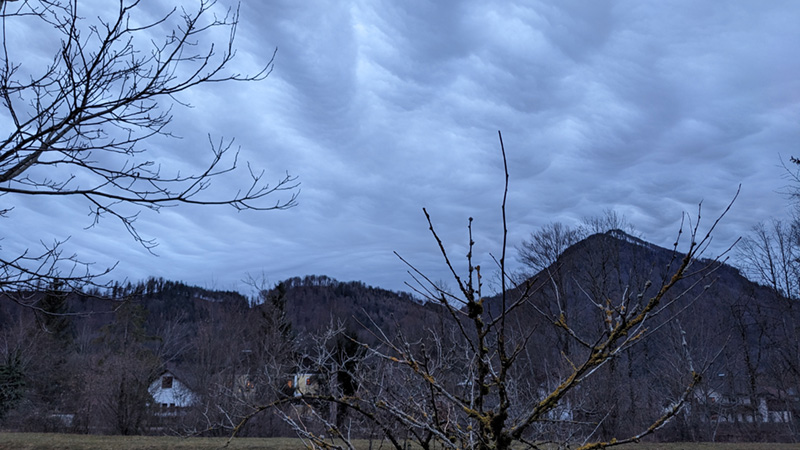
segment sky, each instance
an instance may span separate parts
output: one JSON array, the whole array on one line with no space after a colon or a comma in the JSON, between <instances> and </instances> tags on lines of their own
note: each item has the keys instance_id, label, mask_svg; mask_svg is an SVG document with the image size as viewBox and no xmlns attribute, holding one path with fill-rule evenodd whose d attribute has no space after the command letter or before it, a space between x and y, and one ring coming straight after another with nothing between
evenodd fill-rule
<instances>
[{"instance_id":1,"label":"sky","mask_svg":"<svg viewBox=\"0 0 800 450\"><path fill-rule=\"evenodd\" d=\"M742 187L738 198L715 232L709 255L723 251L759 221L790 217L785 161L800 152L800 3L794 1L749 2L642 1L347 1L243 0L233 70L251 74L277 50L272 73L264 82L204 85L183 94L174 106L170 131L180 139L153 139L143 145L162 166L184 172L200 168L210 155L208 138L235 138L241 158L275 181L287 173L299 178L298 206L285 211L236 211L232 208L184 206L141 212L136 224L141 235L159 240L153 255L136 243L120 224L108 218L92 228L88 205L75 200L4 197L1 201L16 208L3 224L2 252L17 252L69 236L65 249L100 269L116 264L113 279L136 281L155 276L209 288L248 291L248 277L270 285L289 277L316 274L396 290L410 290L408 268L395 252L432 280L454 286L421 208L426 208L457 270L464 273L469 218L473 217L474 261L491 274L502 252L504 170L498 132L502 132L509 173L507 206L508 264L518 269L515 247L538 228L555 220L575 226L583 219L612 209L632 223L643 238L667 248L675 241L683 212L694 220L702 201L702 229L712 223ZM242 185L242 174L214 181L211 192L223 194ZM31 52L52 53L49 40L38 33L29 35ZM138 6L143 21L162 12L156 2ZM84 2L98 14L104 13L103 1Z\"/></svg>"}]
</instances>

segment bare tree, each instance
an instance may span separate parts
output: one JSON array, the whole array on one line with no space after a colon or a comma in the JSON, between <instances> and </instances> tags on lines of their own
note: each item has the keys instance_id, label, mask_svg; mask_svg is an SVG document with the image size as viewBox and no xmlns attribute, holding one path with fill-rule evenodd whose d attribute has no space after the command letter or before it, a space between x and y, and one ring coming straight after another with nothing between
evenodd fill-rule
<instances>
[{"instance_id":1,"label":"bare tree","mask_svg":"<svg viewBox=\"0 0 800 450\"><path fill-rule=\"evenodd\" d=\"M615 239L603 239L603 245L580 249L581 267L565 267L562 256L567 250L591 235L606 234L628 240L635 231L624 216L611 209L605 209L602 215L585 217L580 226L573 228L558 222L549 223L533 233L517 247L519 259L527 269L523 273L522 283L527 278L539 276L543 283L537 287L541 295L548 296L554 300L549 305L551 315L562 316L569 322L575 306L569 291L571 285L576 282L594 298L605 298L621 291L620 286L630 282L627 278L629 274L620 268L619 241ZM565 355L570 355L572 342L567 335L557 335L555 344Z\"/></svg>"},{"instance_id":2,"label":"bare tree","mask_svg":"<svg viewBox=\"0 0 800 450\"><path fill-rule=\"evenodd\" d=\"M626 216L612 209L605 209L602 215L588 217L584 218L582 227L586 234L606 233L607 232L620 231L638 238L635 227L629 222Z\"/></svg>"},{"instance_id":3,"label":"bare tree","mask_svg":"<svg viewBox=\"0 0 800 450\"><path fill-rule=\"evenodd\" d=\"M770 287L774 293L787 299L795 299L800 297L800 250L797 226L774 219L767 223L762 222L754 226L750 235L743 238L738 250L739 259L746 274L750 279Z\"/></svg>"},{"instance_id":4,"label":"bare tree","mask_svg":"<svg viewBox=\"0 0 800 450\"><path fill-rule=\"evenodd\" d=\"M106 216L119 220L138 243L151 250L156 242L139 234L134 224L139 211L181 204L230 206L238 210L280 210L295 205L297 183L288 173L273 184L264 182L264 172L240 163L233 140L209 138L210 150L204 169L193 173L189 167L162 167L142 144L156 136L171 136L168 126L173 118L173 104L186 105L180 94L202 85L222 82L263 80L272 71L274 54L257 72L244 76L231 67L236 55L234 42L239 16L238 8L225 8L213 0L201 0L195 10L177 8L155 19L148 19L139 0L120 0L101 12L82 11L78 0L24 0L0 3L2 46L0 50L0 121L7 133L0 141L0 196L7 201L0 209L0 217L7 218L13 208L13 199L22 196L82 199L89 208L93 226ZM56 278L70 286L80 285L106 272L91 269L74 255L64 254L63 240L17 254L0 253L0 290L7 292L36 288ZM17 38L31 28L53 46L51 54L43 59ZM212 181L233 174L244 181L234 193L215 196Z\"/></svg>"},{"instance_id":5,"label":"bare tree","mask_svg":"<svg viewBox=\"0 0 800 450\"><path fill-rule=\"evenodd\" d=\"M519 260L535 274L547 269L554 265L567 248L578 242L586 236L584 227L572 228L560 222L551 222L531 234L528 240L523 241L517 249Z\"/></svg>"},{"instance_id":6,"label":"bare tree","mask_svg":"<svg viewBox=\"0 0 800 450\"><path fill-rule=\"evenodd\" d=\"M603 384L592 383L600 371L669 323L701 294L718 262L700 258L719 219L702 235L698 221L682 224L678 241L685 231L688 236L688 249L679 253L677 241L666 273L653 274L656 279L630 286L616 298L583 297L593 315L593 325L589 327L548 308L534 296L541 283L534 279L511 287L506 269L505 193L509 192L507 170L502 211L504 228L503 245L497 262L502 282L499 296L484 295L482 269L473 261L472 219L468 227L467 274L459 274L437 233L431 216L424 210L431 231L456 287L455 293L445 289L409 264L419 294L426 298L433 313L450 319L442 328L428 328L426 337L410 340L402 332L391 336L378 329L373 331L381 344L363 346L367 354L352 371L358 387L350 396L332 387L328 392L309 393L295 400L312 404L322 401L344 409L381 432L381 436L390 446L401 449L409 439L423 448L485 449L536 448L549 443L589 450L636 441L660 428L679 413L701 379L706 365L697 367L684 338L678 340L683 355L680 374L681 390L667 394L651 411L649 423L625 436L606 439L595 432L604 420L581 416L581 403L593 389L603 389ZM308 414L306 420L319 420L327 436L313 433L307 423L291 422L302 436L325 448L352 448L350 430L321 415ZM541 340L541 327L553 328L574 343L574 351L547 366L533 363L561 350ZM533 309L540 319L530 320L521 315L522 309Z\"/></svg>"},{"instance_id":7,"label":"bare tree","mask_svg":"<svg viewBox=\"0 0 800 450\"><path fill-rule=\"evenodd\" d=\"M518 259L527 269L524 275L528 277L536 275L546 270L548 277L555 277L560 281L558 260L567 249L592 234L609 233L623 234L637 237L635 227L629 223L626 217L611 209L605 209L602 215L585 217L580 226L574 227L558 222L552 222L531 233L528 239L523 241L517 248Z\"/></svg>"},{"instance_id":8,"label":"bare tree","mask_svg":"<svg viewBox=\"0 0 800 450\"><path fill-rule=\"evenodd\" d=\"M742 390L751 396L751 402L755 405L756 397L765 385L778 390L773 394L781 400L788 397L800 380L800 324L796 302L800 295L800 241L798 237L798 222L788 223L774 219L754 226L750 234L744 237L738 251L740 266L747 277L767 288L772 295L767 303L750 301L749 297L738 303L733 311L734 327L740 340L735 357L744 359L738 372L747 376ZM794 440L799 439L794 423L787 422L787 427ZM728 378L733 379L733 371L728 371L732 374Z\"/></svg>"}]
</instances>

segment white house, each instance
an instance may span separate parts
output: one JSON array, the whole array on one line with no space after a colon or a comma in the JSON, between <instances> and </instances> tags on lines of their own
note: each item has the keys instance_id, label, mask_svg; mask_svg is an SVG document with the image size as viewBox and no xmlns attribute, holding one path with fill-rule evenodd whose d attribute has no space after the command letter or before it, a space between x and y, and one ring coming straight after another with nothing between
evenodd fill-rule
<instances>
[{"instance_id":1,"label":"white house","mask_svg":"<svg viewBox=\"0 0 800 450\"><path fill-rule=\"evenodd\" d=\"M155 407L161 411L155 414L168 415L176 414L178 408L185 408L194 405L197 400L197 395L169 370L166 370L150 384L149 392L153 398Z\"/></svg>"},{"instance_id":2,"label":"white house","mask_svg":"<svg viewBox=\"0 0 800 450\"><path fill-rule=\"evenodd\" d=\"M293 389L293 396L298 397L304 395L313 395L319 393L319 382L317 374L313 373L297 373L288 384L289 388Z\"/></svg>"},{"instance_id":3,"label":"white house","mask_svg":"<svg viewBox=\"0 0 800 450\"><path fill-rule=\"evenodd\" d=\"M792 396L788 393L774 388L769 387L760 390L755 399L751 399L749 395L742 394L736 395L725 395L718 391L711 389L695 393L695 400L715 410L711 417L712 421L734 423L751 423L755 422L772 423L791 423L793 419L792 409L786 409L789 405L797 402L797 398ZM755 400L755 407L752 405Z\"/></svg>"}]
</instances>

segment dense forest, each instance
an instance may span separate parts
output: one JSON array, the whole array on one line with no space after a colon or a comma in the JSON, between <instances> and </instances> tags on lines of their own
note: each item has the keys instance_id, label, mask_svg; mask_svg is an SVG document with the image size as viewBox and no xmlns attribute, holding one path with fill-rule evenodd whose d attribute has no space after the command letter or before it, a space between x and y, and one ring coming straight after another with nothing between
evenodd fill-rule
<instances>
[{"instance_id":1,"label":"dense forest","mask_svg":"<svg viewBox=\"0 0 800 450\"><path fill-rule=\"evenodd\" d=\"M269 359L286 368L287 381L296 367L295 354L280 351L281 343L310 341L309 336L323 333L330 327L345 327L351 334L365 337L362 324L370 323L387 330L427 323L431 318L429 309L405 293L394 293L355 282L343 283L320 275L289 279L251 299L237 292L214 291L160 279L77 292L64 292L57 285L41 291L8 295L0 303L0 325L3 347L3 364L0 368L0 413L5 429L133 434L164 428L156 426L159 407L147 389L166 370L176 374L203 400L202 407L236 400L232 394L234 381L244 376L257 377L259 363ZM202 421L182 425L171 432L202 431L225 434L227 428L220 418L205 417Z\"/></svg>"}]
</instances>

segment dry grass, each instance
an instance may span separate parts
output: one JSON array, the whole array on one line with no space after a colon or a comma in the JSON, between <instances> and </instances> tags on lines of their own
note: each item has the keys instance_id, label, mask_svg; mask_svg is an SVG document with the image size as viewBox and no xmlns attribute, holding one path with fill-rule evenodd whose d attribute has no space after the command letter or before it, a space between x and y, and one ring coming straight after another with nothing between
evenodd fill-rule
<instances>
[{"instance_id":1,"label":"dry grass","mask_svg":"<svg viewBox=\"0 0 800 450\"><path fill-rule=\"evenodd\" d=\"M193 438L134 436L108 436L32 433L0 433L0 450L48 450L65 449L88 450L139 450L190 449L208 450L224 448L228 438ZM642 443L615 447L620 450L783 450L800 449L798 444L751 443L731 444L708 443ZM306 448L298 438L237 438L227 448L234 450L252 449L275 450L298 450ZM363 441L357 443L357 448L361 450L370 449L369 442ZM379 448L376 444L372 448ZM387 445L381 448L388 449Z\"/></svg>"},{"instance_id":2,"label":"dry grass","mask_svg":"<svg viewBox=\"0 0 800 450\"><path fill-rule=\"evenodd\" d=\"M796 450L800 449L800 445L796 444L766 443L642 443L638 444L623 445L615 448L622 450L715 450Z\"/></svg>"},{"instance_id":3,"label":"dry grass","mask_svg":"<svg viewBox=\"0 0 800 450\"><path fill-rule=\"evenodd\" d=\"M188 449L209 450L223 448L228 441L228 438L191 438L169 437L139 436L114 436L32 433L0 433L0 450L12 449L29 450L53 450L57 449L100 450L112 449L117 450L139 450ZM239 438L233 440L227 448L233 450L257 449L272 450L299 450L305 448L300 440L292 438Z\"/></svg>"}]
</instances>

